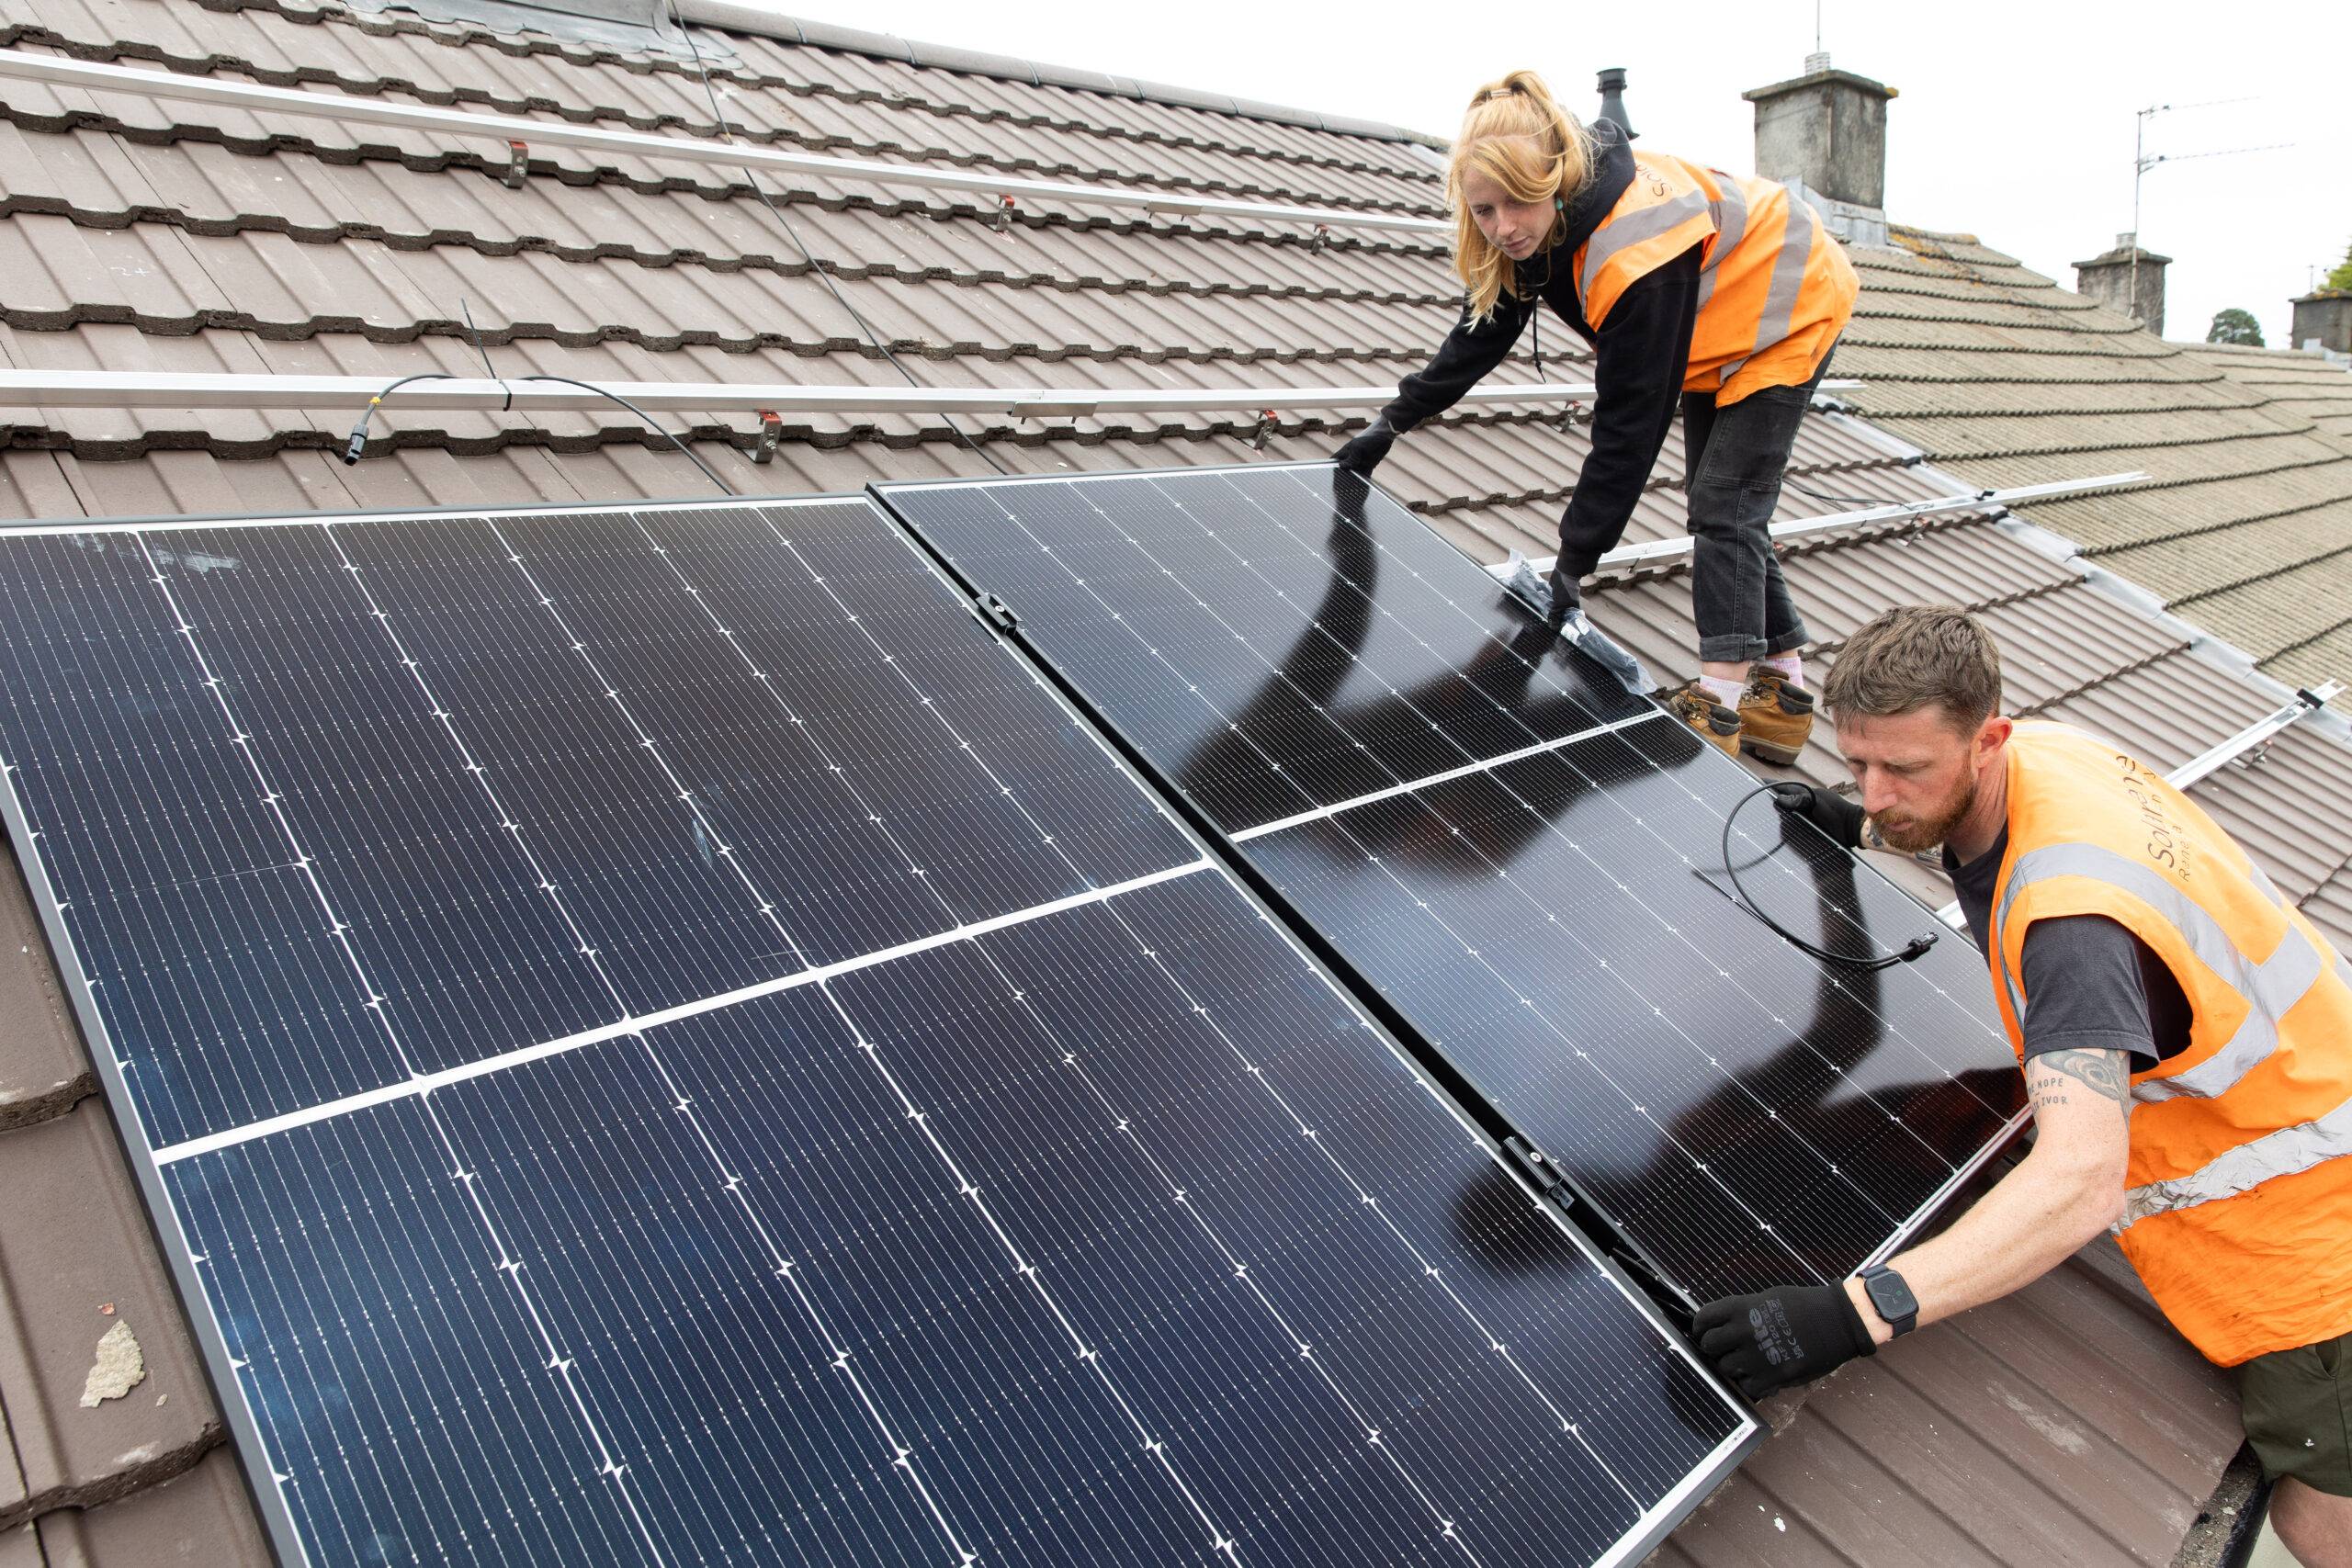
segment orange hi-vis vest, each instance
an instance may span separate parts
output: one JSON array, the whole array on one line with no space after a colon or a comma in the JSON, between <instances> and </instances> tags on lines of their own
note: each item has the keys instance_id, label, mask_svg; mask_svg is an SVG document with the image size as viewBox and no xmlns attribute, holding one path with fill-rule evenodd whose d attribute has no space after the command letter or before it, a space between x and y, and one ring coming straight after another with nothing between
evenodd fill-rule
<instances>
[{"instance_id":1,"label":"orange hi-vis vest","mask_svg":"<svg viewBox=\"0 0 2352 1568\"><path fill-rule=\"evenodd\" d=\"M1660 153L1635 152L1633 182L1572 260L1587 324L1597 332L1628 286L1696 245L1703 245L1700 302L1683 390L1714 393L1720 405L1733 403L1763 386L1801 386L1815 373L1850 317L1860 283L1841 247L1808 205L1776 182L1741 178Z\"/></svg>"},{"instance_id":2,"label":"orange hi-vis vest","mask_svg":"<svg viewBox=\"0 0 2352 1568\"><path fill-rule=\"evenodd\" d=\"M2021 952L2030 924L2042 918L2097 914L2122 923L2159 956L2180 986L2193 1013L2188 1047L2170 1059L2135 1075L2120 1246L2171 1322L2209 1358L2223 1367L2352 1332L2352 969L2206 812L2142 762L2082 732L2056 723L2019 722L2007 746L2007 847L1995 894L1988 956L1997 1001L2013 1043L2023 1056Z\"/></svg>"}]
</instances>

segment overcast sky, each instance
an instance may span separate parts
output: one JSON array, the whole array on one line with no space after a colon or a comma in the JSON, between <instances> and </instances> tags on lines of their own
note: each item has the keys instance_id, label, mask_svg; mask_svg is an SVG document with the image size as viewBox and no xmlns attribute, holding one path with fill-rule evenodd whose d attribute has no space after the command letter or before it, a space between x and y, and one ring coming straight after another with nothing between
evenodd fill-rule
<instances>
[{"instance_id":1,"label":"overcast sky","mask_svg":"<svg viewBox=\"0 0 2352 1568\"><path fill-rule=\"evenodd\" d=\"M2167 336L2201 339L2215 310L2230 305L2252 310L2272 345L2285 344L2290 301L2352 244L2352 122L2344 48L2352 23L2340 5L2266 0L2222 5L1996 0L1928 5L1822 0L1822 36L1837 64L1898 88L1890 114L1887 206L1896 222L1969 232L2071 288L2073 262L2101 253L2132 223L2135 109L2250 96L2255 101L2162 114L2149 121L2148 151L2180 155L2278 141L2291 148L2163 164L2145 175L2141 231L2149 248L2176 258L2168 275ZM1740 91L1799 74L1814 42L1814 0L1691 0L1684 5L1285 6L1204 0L1175 6L1042 0L979 7L965 0L786 0L773 7L796 16L1452 134L1472 88L1518 65L1541 70L1571 109L1590 114L1596 69L1619 64L1629 70L1628 113L1647 146L1740 172L1753 168L1752 110Z\"/></svg>"}]
</instances>

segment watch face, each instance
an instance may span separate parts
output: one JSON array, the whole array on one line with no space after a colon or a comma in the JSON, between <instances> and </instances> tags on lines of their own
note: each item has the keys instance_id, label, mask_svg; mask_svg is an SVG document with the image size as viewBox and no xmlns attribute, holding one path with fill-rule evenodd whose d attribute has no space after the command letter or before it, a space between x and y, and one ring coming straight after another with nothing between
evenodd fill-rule
<instances>
[{"instance_id":1,"label":"watch face","mask_svg":"<svg viewBox=\"0 0 2352 1568\"><path fill-rule=\"evenodd\" d=\"M1914 1293L1899 1275L1890 1271L1874 1273L1864 1280L1866 1290L1881 1314L1891 1323L1896 1319L1917 1315L1917 1304Z\"/></svg>"}]
</instances>

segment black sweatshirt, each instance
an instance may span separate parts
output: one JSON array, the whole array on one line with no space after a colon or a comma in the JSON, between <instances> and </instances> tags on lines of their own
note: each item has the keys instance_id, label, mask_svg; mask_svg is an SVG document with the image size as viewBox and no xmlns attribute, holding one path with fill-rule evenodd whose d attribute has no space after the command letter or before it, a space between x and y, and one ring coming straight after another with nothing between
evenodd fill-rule
<instances>
[{"instance_id":1,"label":"black sweatshirt","mask_svg":"<svg viewBox=\"0 0 2352 1568\"><path fill-rule=\"evenodd\" d=\"M1425 370L1406 378L1385 414L1392 427L1404 431L1444 411L1508 356L1540 299L1596 349L1592 451L1578 477L1562 524L1562 566L1579 577L1590 574L1600 555L1618 544L1672 423L1682 388L1698 308L1702 251L1696 246L1626 288L1598 333L1588 324L1575 287L1573 259L1634 177L1632 152L1611 122L1597 121L1592 128L1598 145L1595 175L1566 208L1566 231L1557 244L1517 265L1521 297L1506 288L1484 325L1464 315Z\"/></svg>"}]
</instances>

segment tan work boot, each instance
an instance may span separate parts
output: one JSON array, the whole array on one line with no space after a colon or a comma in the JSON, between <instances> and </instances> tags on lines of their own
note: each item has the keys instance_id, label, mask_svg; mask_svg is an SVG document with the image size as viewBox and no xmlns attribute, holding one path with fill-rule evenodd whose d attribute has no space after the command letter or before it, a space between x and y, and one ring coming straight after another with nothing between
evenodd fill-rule
<instances>
[{"instance_id":1,"label":"tan work boot","mask_svg":"<svg viewBox=\"0 0 2352 1568\"><path fill-rule=\"evenodd\" d=\"M1784 767L1794 764L1811 732L1816 705L1815 696L1770 665L1759 663L1751 666L1748 684L1737 705L1738 746L1763 760Z\"/></svg>"},{"instance_id":2,"label":"tan work boot","mask_svg":"<svg viewBox=\"0 0 2352 1568\"><path fill-rule=\"evenodd\" d=\"M1693 730L1702 739L1716 747L1727 756L1736 756L1741 731L1739 713L1715 701L1695 679L1662 699L1671 713Z\"/></svg>"}]
</instances>

